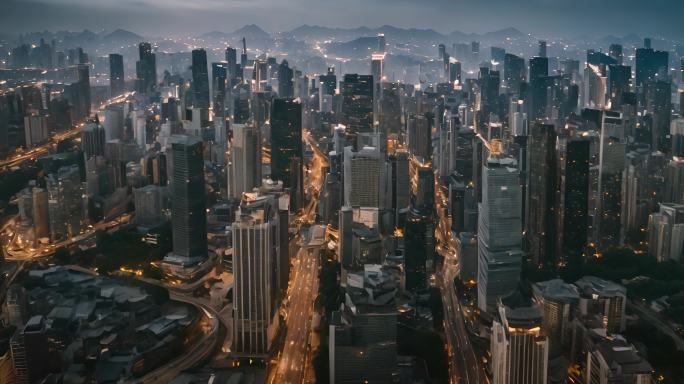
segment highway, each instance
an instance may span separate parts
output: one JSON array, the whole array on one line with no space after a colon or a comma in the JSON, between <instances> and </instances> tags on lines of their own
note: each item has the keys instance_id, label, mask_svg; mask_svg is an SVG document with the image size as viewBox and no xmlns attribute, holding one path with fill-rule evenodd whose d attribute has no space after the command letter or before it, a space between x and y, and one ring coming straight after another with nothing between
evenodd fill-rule
<instances>
[{"instance_id":1,"label":"highway","mask_svg":"<svg viewBox=\"0 0 684 384\"><path fill-rule=\"evenodd\" d=\"M47 154L62 140L73 138L80 134L80 130L84 125L84 123L80 123L75 125L70 129L50 136L49 140L43 144L32 148L28 150L14 155L6 159L0 161L0 170L11 167L17 166L26 161L33 160L40 156ZM108 100L99 106L99 111L103 112L105 107L109 105L118 103L124 101L136 92L129 92Z\"/></svg>"},{"instance_id":2,"label":"highway","mask_svg":"<svg viewBox=\"0 0 684 384\"><path fill-rule=\"evenodd\" d=\"M441 291L444 310L444 330L447 342L449 374L451 384L466 383L488 383L489 380L484 370L482 362L477 356L470 341L463 317L461 308L454 284L454 279L459 272L458 255L458 244L451 230L450 219L446 213L447 199L440 185L435 181L435 198L439 221L436 230L436 237L439 242L437 250L444 258L444 262L442 268L438 270L437 282Z\"/></svg>"},{"instance_id":3,"label":"highway","mask_svg":"<svg viewBox=\"0 0 684 384\"><path fill-rule=\"evenodd\" d=\"M288 287L289 306L287 311L286 324L286 335L275 367L269 375L268 382L280 384L299 384L305 381L306 373L312 366L313 352L310 348L309 343L312 331L312 317L314 313L314 301L318 293L318 252L306 249L302 244L296 244L302 238L298 235L290 242L291 249L299 248L294 259L290 275L290 283ZM327 166L328 161L326 155L321 151L308 131L304 131L303 138L310 144L314 151L314 155L306 183L311 198L308 205L301 214L300 223L311 223L315 221L316 208L320 191L324 180L323 167Z\"/></svg>"}]
</instances>

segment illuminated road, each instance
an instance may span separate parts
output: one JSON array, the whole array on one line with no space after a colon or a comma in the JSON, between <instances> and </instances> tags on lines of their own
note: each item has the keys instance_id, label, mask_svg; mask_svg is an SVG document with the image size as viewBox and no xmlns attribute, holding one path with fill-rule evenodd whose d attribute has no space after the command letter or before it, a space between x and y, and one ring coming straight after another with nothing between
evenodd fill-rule
<instances>
[{"instance_id":1,"label":"illuminated road","mask_svg":"<svg viewBox=\"0 0 684 384\"><path fill-rule=\"evenodd\" d=\"M311 367L313 352L310 348L309 342L312 330L312 316L314 312L314 301L318 291L318 253L297 245L296 241L301 241L301 236L297 235L291 242L291 249L298 249L290 275L290 283L288 289L289 307L287 311L286 323L287 329L282 351L278 355L277 364L269 376L268 383L287 384L299 384L303 382L307 371ZM324 178L322 174L323 167L327 165L327 159L325 155L318 147L308 131L304 131L304 139L313 147L314 155L306 183L311 197L310 202L301 214L300 221L311 223L315 221L315 215L318 198Z\"/></svg>"},{"instance_id":2,"label":"illuminated road","mask_svg":"<svg viewBox=\"0 0 684 384\"><path fill-rule=\"evenodd\" d=\"M0 161L0 169L17 166L26 161L33 160L40 156L47 154L62 140L73 138L80 134L80 131L84 124L83 122L66 131L55 134L50 137L48 142L12 156L6 159ZM129 92L108 100L99 106L99 111L103 112L105 107L109 105L118 103L124 101L136 92Z\"/></svg>"},{"instance_id":3,"label":"illuminated road","mask_svg":"<svg viewBox=\"0 0 684 384\"><path fill-rule=\"evenodd\" d=\"M449 375L451 384L464 383L482 383L489 382L481 361L477 356L471 344L462 314L462 309L459 302L454 284L454 279L459 272L458 257L458 244L451 230L450 221L446 213L447 199L437 181L435 187L435 198L439 220L436 230L436 236L439 242L437 250L444 258L443 268L438 273L437 281L441 291L444 310L444 329L447 341L447 348L449 364Z\"/></svg>"}]
</instances>

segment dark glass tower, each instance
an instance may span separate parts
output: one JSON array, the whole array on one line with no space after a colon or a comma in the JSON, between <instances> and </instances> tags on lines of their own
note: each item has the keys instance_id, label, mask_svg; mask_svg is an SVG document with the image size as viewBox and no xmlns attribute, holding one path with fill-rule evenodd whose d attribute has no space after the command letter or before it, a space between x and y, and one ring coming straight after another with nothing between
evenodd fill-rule
<instances>
[{"instance_id":1,"label":"dark glass tower","mask_svg":"<svg viewBox=\"0 0 684 384\"><path fill-rule=\"evenodd\" d=\"M152 51L151 43L146 42L139 43L139 60L136 64L137 90L142 93L149 95L156 87L157 76L156 69L156 55Z\"/></svg>"},{"instance_id":2,"label":"dark glass tower","mask_svg":"<svg viewBox=\"0 0 684 384\"><path fill-rule=\"evenodd\" d=\"M360 133L367 133L373 131L373 79L372 75L346 74L344 78L342 86L343 103L342 108L342 122L346 125L348 134L354 136Z\"/></svg>"},{"instance_id":3,"label":"dark glass tower","mask_svg":"<svg viewBox=\"0 0 684 384\"><path fill-rule=\"evenodd\" d=\"M290 188L291 194L291 207L295 210L300 208L303 197L303 181L302 160L303 156L302 141L302 107L300 103L292 99L275 99L273 103L271 117L271 179L282 181L285 188Z\"/></svg>"},{"instance_id":4,"label":"dark glass tower","mask_svg":"<svg viewBox=\"0 0 684 384\"><path fill-rule=\"evenodd\" d=\"M209 110L209 83L206 51L203 49L197 49L192 51L192 73L194 102L193 106L200 108Z\"/></svg>"},{"instance_id":5,"label":"dark glass tower","mask_svg":"<svg viewBox=\"0 0 684 384\"><path fill-rule=\"evenodd\" d=\"M292 98L294 95L294 89L293 80L294 72L289 66L287 61L283 60L278 68L278 93L279 97L284 98Z\"/></svg>"},{"instance_id":6,"label":"dark glass tower","mask_svg":"<svg viewBox=\"0 0 684 384\"><path fill-rule=\"evenodd\" d=\"M188 263L198 260L204 260L207 256L207 230L206 207L203 150L203 142L196 138L182 135L172 136L172 219L173 241L173 252L178 257L186 259Z\"/></svg>"},{"instance_id":7,"label":"dark glass tower","mask_svg":"<svg viewBox=\"0 0 684 384\"><path fill-rule=\"evenodd\" d=\"M120 95L124 90L125 86L124 77L124 73L123 56L118 54L109 54L110 76L110 96L113 97Z\"/></svg>"}]
</instances>

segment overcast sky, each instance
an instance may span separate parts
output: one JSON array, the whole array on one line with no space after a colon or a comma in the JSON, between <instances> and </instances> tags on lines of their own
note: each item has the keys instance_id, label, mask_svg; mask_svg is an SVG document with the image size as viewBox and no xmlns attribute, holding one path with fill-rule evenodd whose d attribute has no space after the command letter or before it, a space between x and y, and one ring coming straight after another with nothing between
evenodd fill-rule
<instances>
[{"instance_id":1,"label":"overcast sky","mask_svg":"<svg viewBox=\"0 0 684 384\"><path fill-rule=\"evenodd\" d=\"M466 32L485 32L513 26L524 32L551 36L604 35L608 34L623 35L630 33L660 37L684 38L684 0L0 0L0 32L26 32L42 30L80 30L86 28L96 31L124 28L140 34L159 36L169 34L200 34L211 30L232 31L246 24L254 23L271 32L287 30L302 24L321 25L335 27L377 26L388 24L405 27L432 28L440 32L447 33L457 29Z\"/></svg>"}]
</instances>

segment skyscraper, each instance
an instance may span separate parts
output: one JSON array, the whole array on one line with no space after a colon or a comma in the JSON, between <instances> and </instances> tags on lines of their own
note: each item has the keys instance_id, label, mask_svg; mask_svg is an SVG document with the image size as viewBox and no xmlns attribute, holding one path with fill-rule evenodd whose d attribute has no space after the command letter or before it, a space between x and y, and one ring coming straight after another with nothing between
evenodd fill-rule
<instances>
[{"instance_id":1,"label":"skyscraper","mask_svg":"<svg viewBox=\"0 0 684 384\"><path fill-rule=\"evenodd\" d=\"M203 153L203 142L196 138L182 135L173 135L171 148L173 180L171 185L172 191L172 202L173 253L181 265L193 265L204 261L207 257L207 237L206 206Z\"/></svg>"},{"instance_id":2,"label":"skyscraper","mask_svg":"<svg viewBox=\"0 0 684 384\"><path fill-rule=\"evenodd\" d=\"M54 173L47 176L47 186L49 198L48 203L50 226L50 235L52 243L62 241L79 234L81 230L83 214L83 190L78 165L60 167L56 174Z\"/></svg>"},{"instance_id":3,"label":"skyscraper","mask_svg":"<svg viewBox=\"0 0 684 384\"><path fill-rule=\"evenodd\" d=\"M215 121L223 122L226 111L226 93L229 86L228 80L229 72L229 65L225 62L214 62L212 65L212 80L211 84L212 90L212 110L215 117ZM219 143L222 141L214 140Z\"/></svg>"},{"instance_id":4,"label":"skyscraper","mask_svg":"<svg viewBox=\"0 0 684 384\"><path fill-rule=\"evenodd\" d=\"M537 306L510 308L500 304L498 308L498 316L493 322L491 340L492 384L511 384L515 383L538 384L546 384L548 369L548 341L541 328L542 322L542 316Z\"/></svg>"},{"instance_id":5,"label":"skyscraper","mask_svg":"<svg viewBox=\"0 0 684 384\"><path fill-rule=\"evenodd\" d=\"M367 133L373 131L373 96L374 84L372 75L345 74L342 86L342 92L343 97L341 122L347 127L347 134L354 138L360 133Z\"/></svg>"},{"instance_id":6,"label":"skyscraper","mask_svg":"<svg viewBox=\"0 0 684 384\"><path fill-rule=\"evenodd\" d=\"M527 246L532 262L539 266L544 265L553 265L555 261L555 251L556 231L555 226L556 178L555 153L556 137L553 125L536 123L531 127L527 146L528 161L527 186L526 190L527 196L525 200L527 217L525 221L526 229Z\"/></svg>"},{"instance_id":7,"label":"skyscraper","mask_svg":"<svg viewBox=\"0 0 684 384\"><path fill-rule=\"evenodd\" d=\"M104 156L105 151L106 135L105 128L101 125L95 122L90 122L84 126L81 132L81 137L82 149L86 157L86 159L95 156Z\"/></svg>"},{"instance_id":8,"label":"skyscraper","mask_svg":"<svg viewBox=\"0 0 684 384\"><path fill-rule=\"evenodd\" d=\"M207 62L207 55L205 49L196 49L192 51L192 84L194 101L193 106L208 111L210 105L209 86L209 82Z\"/></svg>"},{"instance_id":9,"label":"skyscraper","mask_svg":"<svg viewBox=\"0 0 684 384\"><path fill-rule=\"evenodd\" d=\"M136 65L137 90L143 94L150 95L156 88L157 79L156 64L156 55L152 51L151 43L143 42L139 44L139 60Z\"/></svg>"},{"instance_id":10,"label":"skyscraper","mask_svg":"<svg viewBox=\"0 0 684 384\"><path fill-rule=\"evenodd\" d=\"M289 188L291 192L291 208L295 210L300 209L303 199L303 172L302 168L303 160L302 135L302 105L294 99L275 99L272 106L271 119L271 179L282 181L285 188Z\"/></svg>"},{"instance_id":11,"label":"skyscraper","mask_svg":"<svg viewBox=\"0 0 684 384\"><path fill-rule=\"evenodd\" d=\"M482 170L482 201L479 206L478 251L479 255L478 270L478 306L480 310L494 312L497 300L515 291L519 281L523 254L521 249L522 241L522 193L519 182L519 172L513 159L494 156L488 159Z\"/></svg>"},{"instance_id":12,"label":"skyscraper","mask_svg":"<svg viewBox=\"0 0 684 384\"><path fill-rule=\"evenodd\" d=\"M123 56L119 54L110 54L109 57L110 81L110 96L114 97L122 94L125 88L124 68L123 61Z\"/></svg>"},{"instance_id":13,"label":"skyscraper","mask_svg":"<svg viewBox=\"0 0 684 384\"><path fill-rule=\"evenodd\" d=\"M236 219L232 226L233 250L233 273L235 277L235 286L233 292L233 351L236 355L263 357L267 355L277 329L277 295L276 272L274 268L276 264L278 248L278 211L277 202L271 195L249 203L243 203L236 215Z\"/></svg>"},{"instance_id":14,"label":"skyscraper","mask_svg":"<svg viewBox=\"0 0 684 384\"><path fill-rule=\"evenodd\" d=\"M237 51L234 47L226 47L225 52L225 60L228 64L228 77L231 81L229 83L232 87L232 81L237 78L243 76L238 74Z\"/></svg>"},{"instance_id":15,"label":"skyscraper","mask_svg":"<svg viewBox=\"0 0 684 384\"><path fill-rule=\"evenodd\" d=\"M287 60L283 60L278 67L278 96L281 98L290 98L294 97L294 84L293 82L294 72L289 66Z\"/></svg>"},{"instance_id":16,"label":"skyscraper","mask_svg":"<svg viewBox=\"0 0 684 384\"><path fill-rule=\"evenodd\" d=\"M261 141L261 135L259 129L255 126L239 124L233 124L233 135L231 147L231 162L229 184L230 182L229 195L235 198L241 198L242 194L246 192L250 192L262 184Z\"/></svg>"}]
</instances>

